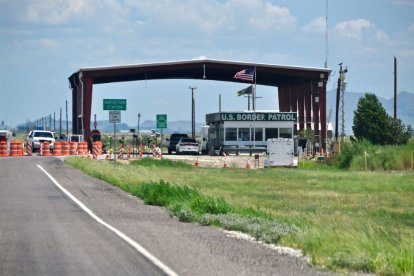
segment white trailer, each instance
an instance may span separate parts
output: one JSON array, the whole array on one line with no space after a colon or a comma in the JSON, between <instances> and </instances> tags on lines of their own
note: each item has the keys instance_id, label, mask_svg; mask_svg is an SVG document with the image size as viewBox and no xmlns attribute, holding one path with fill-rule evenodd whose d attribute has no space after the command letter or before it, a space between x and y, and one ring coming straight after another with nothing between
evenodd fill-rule
<instances>
[{"instance_id":1,"label":"white trailer","mask_svg":"<svg viewBox=\"0 0 414 276\"><path fill-rule=\"evenodd\" d=\"M267 149L268 163L270 167L279 167L277 166L286 167L292 167L297 166L297 162L294 156L294 140L289 138L276 138L272 139L267 139Z\"/></svg>"}]
</instances>

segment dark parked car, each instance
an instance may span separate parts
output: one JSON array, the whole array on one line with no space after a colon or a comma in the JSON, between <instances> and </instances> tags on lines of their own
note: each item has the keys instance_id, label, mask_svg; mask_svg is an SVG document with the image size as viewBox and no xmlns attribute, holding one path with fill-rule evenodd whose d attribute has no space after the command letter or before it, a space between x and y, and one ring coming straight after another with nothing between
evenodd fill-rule
<instances>
[{"instance_id":1,"label":"dark parked car","mask_svg":"<svg viewBox=\"0 0 414 276\"><path fill-rule=\"evenodd\" d=\"M188 138L188 136L187 134L177 133L172 133L169 140L168 153L170 154L174 151L175 153L176 149L176 146L178 142L181 138Z\"/></svg>"}]
</instances>

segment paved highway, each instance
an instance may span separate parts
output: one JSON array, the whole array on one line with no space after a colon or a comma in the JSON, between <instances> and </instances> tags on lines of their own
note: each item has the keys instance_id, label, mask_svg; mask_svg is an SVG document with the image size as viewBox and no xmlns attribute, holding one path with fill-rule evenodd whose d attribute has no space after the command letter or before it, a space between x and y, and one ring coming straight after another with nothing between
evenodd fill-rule
<instances>
[{"instance_id":1,"label":"paved highway","mask_svg":"<svg viewBox=\"0 0 414 276\"><path fill-rule=\"evenodd\" d=\"M43 157L0 158L0 275L169 275L279 275L323 275L328 274L309 266L301 259L281 254L260 244L230 237L218 229L180 222L170 216L164 208L144 205L142 201L108 184L85 175L64 165L60 159Z\"/></svg>"}]
</instances>

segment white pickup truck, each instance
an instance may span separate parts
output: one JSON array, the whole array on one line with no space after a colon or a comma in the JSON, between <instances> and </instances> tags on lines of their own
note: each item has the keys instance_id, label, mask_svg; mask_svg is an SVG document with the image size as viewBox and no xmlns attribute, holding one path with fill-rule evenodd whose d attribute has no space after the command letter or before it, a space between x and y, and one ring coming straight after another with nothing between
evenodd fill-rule
<instances>
[{"instance_id":1,"label":"white pickup truck","mask_svg":"<svg viewBox=\"0 0 414 276\"><path fill-rule=\"evenodd\" d=\"M33 132L32 130L27 138L27 143L32 143L32 148L33 152L39 149L42 142L49 142L51 150L53 148L55 140L54 137L53 132L49 131L41 130L33 130Z\"/></svg>"}]
</instances>

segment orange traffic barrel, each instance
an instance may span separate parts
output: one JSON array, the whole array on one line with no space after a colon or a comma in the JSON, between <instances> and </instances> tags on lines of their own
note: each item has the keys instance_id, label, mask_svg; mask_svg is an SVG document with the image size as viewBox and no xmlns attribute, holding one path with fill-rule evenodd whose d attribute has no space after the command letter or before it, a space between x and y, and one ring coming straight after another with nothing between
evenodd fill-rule
<instances>
[{"instance_id":1,"label":"orange traffic barrel","mask_svg":"<svg viewBox=\"0 0 414 276\"><path fill-rule=\"evenodd\" d=\"M89 151L88 146L88 142L81 142L83 145L84 155L88 155Z\"/></svg>"},{"instance_id":2,"label":"orange traffic barrel","mask_svg":"<svg viewBox=\"0 0 414 276\"><path fill-rule=\"evenodd\" d=\"M77 142L70 142L70 155L77 155L78 151L77 146Z\"/></svg>"},{"instance_id":3,"label":"orange traffic barrel","mask_svg":"<svg viewBox=\"0 0 414 276\"><path fill-rule=\"evenodd\" d=\"M18 157L19 156L24 156L24 144L20 141L21 142L17 142Z\"/></svg>"},{"instance_id":4,"label":"orange traffic barrel","mask_svg":"<svg viewBox=\"0 0 414 276\"><path fill-rule=\"evenodd\" d=\"M53 152L53 156L61 156L62 154L62 146L61 142L55 142L54 145Z\"/></svg>"},{"instance_id":5,"label":"orange traffic barrel","mask_svg":"<svg viewBox=\"0 0 414 276\"><path fill-rule=\"evenodd\" d=\"M88 154L87 149L87 142L79 142L78 145L78 155L86 155Z\"/></svg>"},{"instance_id":6,"label":"orange traffic barrel","mask_svg":"<svg viewBox=\"0 0 414 276\"><path fill-rule=\"evenodd\" d=\"M77 147L77 154L80 155L84 155L84 147L82 142L78 142Z\"/></svg>"},{"instance_id":7,"label":"orange traffic barrel","mask_svg":"<svg viewBox=\"0 0 414 276\"><path fill-rule=\"evenodd\" d=\"M16 142L11 142L10 145L10 156L19 156L18 151L18 143Z\"/></svg>"},{"instance_id":8,"label":"orange traffic barrel","mask_svg":"<svg viewBox=\"0 0 414 276\"><path fill-rule=\"evenodd\" d=\"M43 150L42 155L45 156L50 156L50 146L49 142L44 142L43 145Z\"/></svg>"},{"instance_id":9,"label":"orange traffic barrel","mask_svg":"<svg viewBox=\"0 0 414 276\"><path fill-rule=\"evenodd\" d=\"M8 156L7 147L7 142L5 141L1 141L0 144L0 157L4 157Z\"/></svg>"},{"instance_id":10,"label":"orange traffic barrel","mask_svg":"<svg viewBox=\"0 0 414 276\"><path fill-rule=\"evenodd\" d=\"M70 153L70 146L69 142L62 142L61 146L62 150L62 155L64 156L68 156Z\"/></svg>"}]
</instances>

